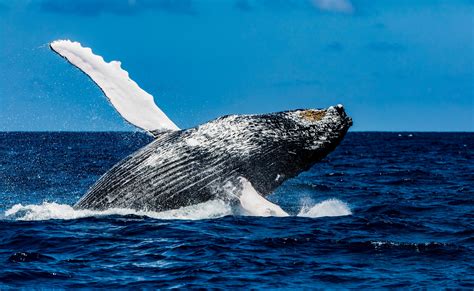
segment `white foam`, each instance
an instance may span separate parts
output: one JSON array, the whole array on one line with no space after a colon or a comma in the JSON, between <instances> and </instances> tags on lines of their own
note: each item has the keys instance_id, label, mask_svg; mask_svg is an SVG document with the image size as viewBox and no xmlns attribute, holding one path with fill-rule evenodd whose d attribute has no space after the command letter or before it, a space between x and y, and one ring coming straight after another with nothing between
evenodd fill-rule
<instances>
[{"instance_id":1,"label":"white foam","mask_svg":"<svg viewBox=\"0 0 474 291\"><path fill-rule=\"evenodd\" d=\"M348 205L344 202L335 198L331 199L325 200L313 206L304 205L297 216L304 217L310 217L314 218L332 216L332 217L337 216L342 216L351 215L352 213Z\"/></svg>"},{"instance_id":2,"label":"white foam","mask_svg":"<svg viewBox=\"0 0 474 291\"><path fill-rule=\"evenodd\" d=\"M10 219L30 221L39 220L61 219L66 220L76 219L88 217L97 217L115 215L130 215L145 216L157 219L177 219L188 220L213 219L231 215L249 215L241 212L241 209L234 209L230 204L220 200L212 200L207 202L185 207L179 209L160 212L146 211L137 211L132 209L114 208L103 211L87 210L76 210L70 205L51 202L46 202L36 205L32 204L28 205L17 204L13 206L4 213L5 218ZM304 205L297 216L315 218L329 216L343 216L353 214L347 204L337 199L328 199L312 206ZM263 212L259 214L253 212L252 216L285 216L278 212Z\"/></svg>"},{"instance_id":3,"label":"white foam","mask_svg":"<svg viewBox=\"0 0 474 291\"><path fill-rule=\"evenodd\" d=\"M233 214L230 205L219 200L213 200L207 202L178 209L160 212L144 211L138 211L130 209L114 208L103 211L85 210L75 210L71 205L45 202L39 205L28 205L16 204L5 212L5 217L20 220L38 220L61 219L68 220L89 217L116 215L131 215L146 216L158 219L183 219L192 220L217 218Z\"/></svg>"}]
</instances>

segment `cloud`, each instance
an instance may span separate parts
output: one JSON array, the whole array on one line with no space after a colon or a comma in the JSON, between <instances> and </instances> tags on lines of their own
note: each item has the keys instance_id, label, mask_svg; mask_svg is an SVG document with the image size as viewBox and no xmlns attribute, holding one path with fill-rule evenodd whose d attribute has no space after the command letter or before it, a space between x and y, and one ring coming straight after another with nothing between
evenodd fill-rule
<instances>
[{"instance_id":1,"label":"cloud","mask_svg":"<svg viewBox=\"0 0 474 291\"><path fill-rule=\"evenodd\" d=\"M306 7L307 5L307 1L295 0L261 0L262 3L263 1L264 6L273 8L282 9L292 9Z\"/></svg>"},{"instance_id":2,"label":"cloud","mask_svg":"<svg viewBox=\"0 0 474 291\"><path fill-rule=\"evenodd\" d=\"M177 14L196 15L195 5L202 1L188 0L39 0L37 1L32 1L30 5L44 11L52 13L77 15L84 16L96 16L104 13L108 13L122 15L131 15L146 11L160 11ZM326 12L349 13L353 12L354 8L350 0L234 0L234 8L246 12L256 9L272 9L282 11L301 9L306 9Z\"/></svg>"},{"instance_id":3,"label":"cloud","mask_svg":"<svg viewBox=\"0 0 474 291\"><path fill-rule=\"evenodd\" d=\"M317 8L321 10L326 11L344 13L351 13L355 10L352 4L349 0L311 0L312 4Z\"/></svg>"},{"instance_id":4,"label":"cloud","mask_svg":"<svg viewBox=\"0 0 474 291\"><path fill-rule=\"evenodd\" d=\"M242 11L250 11L256 8L264 8L282 10L307 9L315 9L319 11L343 13L351 13L355 10L350 0L252 0L236 0L234 6L238 9Z\"/></svg>"},{"instance_id":5,"label":"cloud","mask_svg":"<svg viewBox=\"0 0 474 291\"><path fill-rule=\"evenodd\" d=\"M145 11L162 11L172 13L194 15L195 11L192 0L118 0L114 1L108 0L83 0L79 1L75 0L42 0L39 3L35 2L39 7L43 11L62 14L72 14L84 16L95 16L104 13L109 13L123 15L130 15Z\"/></svg>"}]
</instances>

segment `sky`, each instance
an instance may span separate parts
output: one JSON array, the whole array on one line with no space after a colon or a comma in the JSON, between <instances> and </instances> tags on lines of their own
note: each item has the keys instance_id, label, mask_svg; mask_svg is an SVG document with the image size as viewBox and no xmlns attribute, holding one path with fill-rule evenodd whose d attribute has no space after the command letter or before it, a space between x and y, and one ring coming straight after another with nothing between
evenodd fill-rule
<instances>
[{"instance_id":1,"label":"sky","mask_svg":"<svg viewBox=\"0 0 474 291\"><path fill-rule=\"evenodd\" d=\"M127 131L136 129L121 118L109 104L101 92L86 76L49 50L48 43L57 39L71 39L91 48L108 61L120 60L132 79L153 96L159 107L181 128L189 128L226 114L246 114L272 112L302 108L322 108L342 103L354 121L353 131L474 131L474 0L401 0L397 1L349 0L120 0L0 0L0 131Z\"/></svg>"}]
</instances>

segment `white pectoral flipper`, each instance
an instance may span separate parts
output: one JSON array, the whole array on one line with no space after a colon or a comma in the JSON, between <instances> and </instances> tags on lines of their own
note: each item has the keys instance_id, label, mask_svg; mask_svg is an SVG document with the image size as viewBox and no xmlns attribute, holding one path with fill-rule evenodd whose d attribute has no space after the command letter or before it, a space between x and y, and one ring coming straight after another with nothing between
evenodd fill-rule
<instances>
[{"instance_id":1,"label":"white pectoral flipper","mask_svg":"<svg viewBox=\"0 0 474 291\"><path fill-rule=\"evenodd\" d=\"M94 54L90 48L84 47L78 42L73 42L69 40L58 40L50 43L50 48L55 52L67 60L91 78L100 88L104 93L110 102L123 118L132 124L147 131L152 134L163 131L174 131L179 129L164 113L154 102L153 96L148 93L139 87L136 82L130 79L128 72L122 69L120 61L105 62L102 57Z\"/></svg>"},{"instance_id":2,"label":"white pectoral flipper","mask_svg":"<svg viewBox=\"0 0 474 291\"><path fill-rule=\"evenodd\" d=\"M240 181L242 188L242 192L240 198L239 197L241 207L244 215L255 216L280 216L278 217L290 216L281 207L267 200L258 193L247 179L241 177Z\"/></svg>"}]
</instances>

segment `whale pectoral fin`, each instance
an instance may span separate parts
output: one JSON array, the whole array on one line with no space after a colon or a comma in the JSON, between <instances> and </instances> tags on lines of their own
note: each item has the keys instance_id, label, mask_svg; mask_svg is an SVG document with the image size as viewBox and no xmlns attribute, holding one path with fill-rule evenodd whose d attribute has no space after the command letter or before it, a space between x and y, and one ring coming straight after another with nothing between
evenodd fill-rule
<instances>
[{"instance_id":1,"label":"whale pectoral fin","mask_svg":"<svg viewBox=\"0 0 474 291\"><path fill-rule=\"evenodd\" d=\"M134 125L145 130L149 133L156 137L158 133L165 131L175 131L179 129L154 102L153 96L148 93L139 87L136 82L130 79L128 72L121 68L121 63L117 61L105 62L102 57L94 54L90 48L82 47L80 43L67 40L58 40L50 43L50 48L65 59L78 68L92 79L103 92L113 106L125 120Z\"/></svg>"},{"instance_id":2,"label":"whale pectoral fin","mask_svg":"<svg viewBox=\"0 0 474 291\"><path fill-rule=\"evenodd\" d=\"M286 216L290 216L281 207L269 201L260 195L246 178L240 177L240 181L242 188L241 194L239 198L241 208L244 215L255 216L277 216L281 217Z\"/></svg>"}]
</instances>

